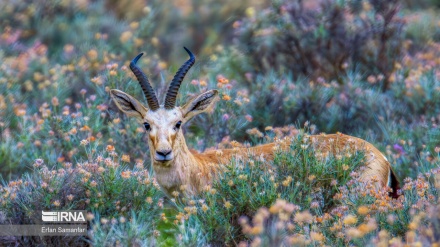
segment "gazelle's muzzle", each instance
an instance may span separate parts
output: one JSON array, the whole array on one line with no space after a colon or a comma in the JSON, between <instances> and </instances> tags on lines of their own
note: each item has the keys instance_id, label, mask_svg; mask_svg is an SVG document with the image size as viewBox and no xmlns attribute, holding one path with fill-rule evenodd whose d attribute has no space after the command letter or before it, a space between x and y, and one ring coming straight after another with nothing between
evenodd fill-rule
<instances>
[{"instance_id":1,"label":"gazelle's muzzle","mask_svg":"<svg viewBox=\"0 0 440 247\"><path fill-rule=\"evenodd\" d=\"M159 151L158 149L155 154L155 160L159 162L164 162L171 161L174 157L172 150L163 150Z\"/></svg>"}]
</instances>

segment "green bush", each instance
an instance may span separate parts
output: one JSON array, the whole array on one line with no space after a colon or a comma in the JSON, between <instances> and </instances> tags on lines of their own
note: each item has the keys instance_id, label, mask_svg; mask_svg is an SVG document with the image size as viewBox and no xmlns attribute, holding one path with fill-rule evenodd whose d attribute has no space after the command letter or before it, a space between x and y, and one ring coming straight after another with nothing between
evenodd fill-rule
<instances>
[{"instance_id":1,"label":"green bush","mask_svg":"<svg viewBox=\"0 0 440 247\"><path fill-rule=\"evenodd\" d=\"M149 171L143 168L143 163L139 160L134 170L128 167L129 161L127 155L119 158L113 146L107 146L107 151L95 153L98 149L83 141L84 149L89 151L89 160L77 163L74 168L71 163L66 163L49 168L42 159L37 159L33 166L35 171L23 175L21 179L4 184L1 189L0 210L4 215L1 224L38 224L41 210L88 210L87 220L92 226L89 238L79 237L15 237L8 241L25 245L43 244L53 246L84 245L88 242L98 245L112 245L116 243L132 245L140 241L154 241L153 235L160 220L163 204L163 195L154 179Z\"/></svg>"},{"instance_id":2,"label":"green bush","mask_svg":"<svg viewBox=\"0 0 440 247\"><path fill-rule=\"evenodd\" d=\"M292 74L296 77L305 76L315 79L321 77L329 80L335 80L340 84L344 83L343 77L349 72L357 72L365 78L371 75L376 76L381 75L383 79L381 87L383 91L389 89L390 85L389 78L394 69L394 65L402 56L402 46L403 38L402 34L403 22L396 15L398 11L398 1L324 1L319 8L307 8L304 1L275 1L273 5L263 11L252 11L248 13L248 17L237 23L237 45L243 54L245 63L249 64L248 71L255 73L267 72L273 70Z\"/></svg>"}]
</instances>

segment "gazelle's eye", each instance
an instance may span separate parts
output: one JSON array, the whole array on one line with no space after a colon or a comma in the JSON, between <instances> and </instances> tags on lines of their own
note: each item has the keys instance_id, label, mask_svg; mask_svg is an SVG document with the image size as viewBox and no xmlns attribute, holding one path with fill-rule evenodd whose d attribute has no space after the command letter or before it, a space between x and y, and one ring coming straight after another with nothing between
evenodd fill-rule
<instances>
[{"instance_id":1,"label":"gazelle's eye","mask_svg":"<svg viewBox=\"0 0 440 247\"><path fill-rule=\"evenodd\" d=\"M146 130L149 131L151 130L150 124L146 122L144 124Z\"/></svg>"},{"instance_id":2,"label":"gazelle's eye","mask_svg":"<svg viewBox=\"0 0 440 247\"><path fill-rule=\"evenodd\" d=\"M175 126L175 129L178 130L181 126L182 122L180 121L178 121Z\"/></svg>"}]
</instances>

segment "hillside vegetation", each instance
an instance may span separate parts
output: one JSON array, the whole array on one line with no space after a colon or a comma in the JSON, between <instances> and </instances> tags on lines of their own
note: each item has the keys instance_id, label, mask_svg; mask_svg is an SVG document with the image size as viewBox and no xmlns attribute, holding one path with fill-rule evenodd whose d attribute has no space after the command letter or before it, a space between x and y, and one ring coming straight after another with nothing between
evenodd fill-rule
<instances>
[{"instance_id":1,"label":"hillside vegetation","mask_svg":"<svg viewBox=\"0 0 440 247\"><path fill-rule=\"evenodd\" d=\"M75 0L50 1L0 0L0 170L3 182L0 188L0 224L34 224L39 210L87 209L88 237L0 237L0 242L11 245L88 246L440 246L440 70L440 13L438 1L387 0L327 1L278 0L274 1L217 1L205 0L153 1ZM161 103L174 73L188 57L182 46L188 47L197 57L196 63L187 75L179 92L178 104L193 96L211 89L219 89L220 99L212 113L199 115L182 127L189 147L201 152L209 149L252 146L286 138L292 141L288 151L277 151L273 162L252 156L223 164L224 170L220 178L195 198L166 198L156 181L151 167L147 139L143 125L119 111L110 98L109 89L119 89L145 102L140 86L128 66L131 59L144 52L138 64L149 77ZM379 190L359 180L365 158L362 152L342 153L324 159L308 145L308 135L337 132L365 139L381 150L390 162L401 184L400 198L392 200L386 189Z\"/></svg>"}]
</instances>

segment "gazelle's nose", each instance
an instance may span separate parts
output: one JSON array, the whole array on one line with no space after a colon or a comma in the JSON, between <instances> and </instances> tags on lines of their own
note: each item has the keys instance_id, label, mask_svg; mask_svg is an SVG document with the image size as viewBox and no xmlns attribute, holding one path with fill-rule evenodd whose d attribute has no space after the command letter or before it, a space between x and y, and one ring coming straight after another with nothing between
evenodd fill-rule
<instances>
[{"instance_id":1,"label":"gazelle's nose","mask_svg":"<svg viewBox=\"0 0 440 247\"><path fill-rule=\"evenodd\" d=\"M161 150L159 151L160 150L156 151L156 160L159 161L168 161L172 159L172 150Z\"/></svg>"}]
</instances>

